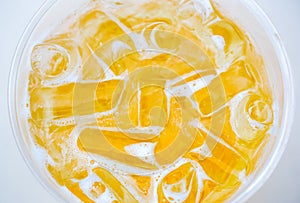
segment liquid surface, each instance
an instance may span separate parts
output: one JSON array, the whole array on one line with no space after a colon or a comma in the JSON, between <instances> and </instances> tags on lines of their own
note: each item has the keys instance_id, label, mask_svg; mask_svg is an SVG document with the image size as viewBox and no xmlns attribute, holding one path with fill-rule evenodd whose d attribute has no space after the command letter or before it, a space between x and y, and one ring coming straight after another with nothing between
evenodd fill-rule
<instances>
[{"instance_id":1,"label":"liquid surface","mask_svg":"<svg viewBox=\"0 0 300 203\"><path fill-rule=\"evenodd\" d=\"M270 136L268 132L273 122L272 98L264 71L263 62L246 35L231 21L219 13L212 2L205 0L144 0L106 1L90 1L50 33L45 40L34 46L31 55L32 70L28 80L28 90L30 115L28 119L28 126L35 144L35 151L43 155L42 163L48 172L51 179L63 189L67 195L73 196L80 202L178 202L222 202L229 198L244 184L255 170Z\"/></svg>"}]
</instances>

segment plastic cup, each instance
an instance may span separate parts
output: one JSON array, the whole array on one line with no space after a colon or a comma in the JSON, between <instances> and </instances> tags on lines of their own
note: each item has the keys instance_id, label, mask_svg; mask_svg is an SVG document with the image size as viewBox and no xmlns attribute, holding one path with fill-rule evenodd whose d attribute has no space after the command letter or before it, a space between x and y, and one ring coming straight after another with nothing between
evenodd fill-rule
<instances>
[{"instance_id":1,"label":"plastic cup","mask_svg":"<svg viewBox=\"0 0 300 203\"><path fill-rule=\"evenodd\" d=\"M275 106L275 123L272 132L272 137L265 150L264 154L261 158L260 163L250 178L227 202L241 202L245 201L257 191L266 181L274 170L280 159L286 147L289 136L294 114L294 95L292 71L284 48L281 41L278 33L267 16L257 4L252 0L214 0L219 10L236 23L241 29L247 33L259 54L263 57L269 79L274 96ZM24 112L24 107L26 104L26 99L24 85L28 79L30 67L30 54L33 46L47 35L49 30L60 22L86 2L85 0L75 0L71 1L59 0L47 0L33 17L22 36L15 53L11 69L8 93L9 99L8 105L9 107L11 124L18 147L24 159L34 175L47 190L59 200L73 202L75 201L74 197L63 191L47 174L46 168L40 164L38 159L34 155L33 144L26 126L25 115L29 112Z\"/></svg>"}]
</instances>

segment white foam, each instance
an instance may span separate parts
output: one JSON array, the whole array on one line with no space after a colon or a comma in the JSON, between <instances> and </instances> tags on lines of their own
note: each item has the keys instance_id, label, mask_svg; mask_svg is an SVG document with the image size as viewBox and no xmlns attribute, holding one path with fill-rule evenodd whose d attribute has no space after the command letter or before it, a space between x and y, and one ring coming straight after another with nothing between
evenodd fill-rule
<instances>
[{"instance_id":1,"label":"white foam","mask_svg":"<svg viewBox=\"0 0 300 203\"><path fill-rule=\"evenodd\" d=\"M164 128L160 126L156 126L142 127L137 127L126 129L121 129L118 127L109 127L91 126L86 126L82 128L96 129L104 131L116 132L120 132L121 131L126 134L126 133L139 134L144 134L153 135L153 137L157 136L162 132Z\"/></svg>"},{"instance_id":2,"label":"white foam","mask_svg":"<svg viewBox=\"0 0 300 203\"><path fill-rule=\"evenodd\" d=\"M199 79L188 82L182 85L170 87L165 89L170 92L173 96L181 97L185 97L189 98L196 92L206 87L216 76L214 75L210 75L199 78Z\"/></svg>"},{"instance_id":3,"label":"white foam","mask_svg":"<svg viewBox=\"0 0 300 203\"><path fill-rule=\"evenodd\" d=\"M81 189L90 199L100 203L105 202L111 202L114 200L116 200L116 198L109 187L107 187L107 184L102 181L97 175L92 172L90 172L88 177L78 182ZM91 190L95 182L99 182L106 186L106 188L104 192L97 198L91 195Z\"/></svg>"},{"instance_id":4,"label":"white foam","mask_svg":"<svg viewBox=\"0 0 300 203\"><path fill-rule=\"evenodd\" d=\"M212 6L209 0L193 0L194 4L194 7L198 13L202 16L202 20L204 21L208 20L210 16L214 11Z\"/></svg>"},{"instance_id":5,"label":"white foam","mask_svg":"<svg viewBox=\"0 0 300 203\"><path fill-rule=\"evenodd\" d=\"M219 35L214 35L213 34L212 39L216 45L217 47L220 51L224 51L225 45L225 41L223 37Z\"/></svg>"},{"instance_id":6,"label":"white foam","mask_svg":"<svg viewBox=\"0 0 300 203\"><path fill-rule=\"evenodd\" d=\"M244 170L240 172L238 176L240 181L242 182L246 182L248 178L247 179L246 170Z\"/></svg>"},{"instance_id":7,"label":"white foam","mask_svg":"<svg viewBox=\"0 0 300 203\"><path fill-rule=\"evenodd\" d=\"M115 41L113 41L111 47L111 48L113 52L114 56L117 56L120 51L128 49L128 50L132 50L132 48L127 44L121 41L117 40Z\"/></svg>"},{"instance_id":8,"label":"white foam","mask_svg":"<svg viewBox=\"0 0 300 203\"><path fill-rule=\"evenodd\" d=\"M124 148L127 153L138 158L147 163L150 163L154 165L158 165L155 158L154 154L155 154L154 150L157 143L145 142L141 142L141 143L129 145Z\"/></svg>"}]
</instances>

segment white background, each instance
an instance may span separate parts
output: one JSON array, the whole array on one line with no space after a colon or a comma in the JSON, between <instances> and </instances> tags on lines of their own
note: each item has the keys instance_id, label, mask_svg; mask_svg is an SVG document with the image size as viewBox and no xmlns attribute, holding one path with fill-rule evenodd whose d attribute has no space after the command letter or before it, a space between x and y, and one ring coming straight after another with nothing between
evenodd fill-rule
<instances>
[{"instance_id":1,"label":"white background","mask_svg":"<svg viewBox=\"0 0 300 203\"><path fill-rule=\"evenodd\" d=\"M53 203L57 202L37 181L26 166L16 146L12 133L8 117L7 98L7 86L11 60L18 41L21 35L30 19L43 2L42 0L0 0L0 85L0 184L0 202L7 203L21 202L28 203L36 203L40 202L47 203ZM269 16L277 28L283 40L290 58L291 64L294 70L296 91L296 115L291 137L287 149L274 173L265 185L247 202L252 203L300 203L300 127L300 109L297 108L300 97L300 32L300 0L256 0Z\"/></svg>"}]
</instances>

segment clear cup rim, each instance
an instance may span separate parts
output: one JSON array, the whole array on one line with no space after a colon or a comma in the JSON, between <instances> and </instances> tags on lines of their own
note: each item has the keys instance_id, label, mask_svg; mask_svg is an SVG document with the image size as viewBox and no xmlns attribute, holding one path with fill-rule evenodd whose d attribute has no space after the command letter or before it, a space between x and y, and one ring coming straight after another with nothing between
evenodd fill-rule
<instances>
[{"instance_id":1,"label":"clear cup rim","mask_svg":"<svg viewBox=\"0 0 300 203\"><path fill-rule=\"evenodd\" d=\"M295 114L295 103L294 80L294 71L290 65L287 53L278 32L270 19L255 0L239 0L257 15L255 16L260 19L260 24L264 26L266 33L267 33L279 59L280 63L281 76L283 80L284 96L284 101L282 117L283 124L278 133L280 135L265 166L259 171L257 176L232 202L245 202L259 190L271 176L278 164L287 146L288 140L291 135L291 131ZM23 159L33 175L46 190L48 192L59 201L66 202L68 201L63 196L61 192L56 191L42 174L36 164L30 158L30 154L28 150L25 146L25 142L20 131L16 110L16 93L19 65L25 46L33 31L47 11L59 0L46 0L33 16L26 27L21 37L15 50L11 65L8 84L7 98L8 98L7 102L9 113L10 124L17 147Z\"/></svg>"},{"instance_id":2,"label":"clear cup rim","mask_svg":"<svg viewBox=\"0 0 300 203\"><path fill-rule=\"evenodd\" d=\"M289 60L288 55L285 48L282 40L279 33L275 27L271 20L268 16L258 4L255 0L240 0L243 4L247 5L250 10L254 11L256 17L260 19L260 24L264 26L265 30L269 37L278 57L279 57L281 74L283 80L284 96L284 101L282 113L282 120L283 124L278 133L279 137L269 158L267 162L258 174L256 178L250 184L242 193L234 199L234 202L245 202L257 192L261 189L261 188L271 176L279 163L283 154L287 147L288 141L290 137L294 118L295 114L295 103L294 80L294 71L291 66Z\"/></svg>"}]
</instances>

